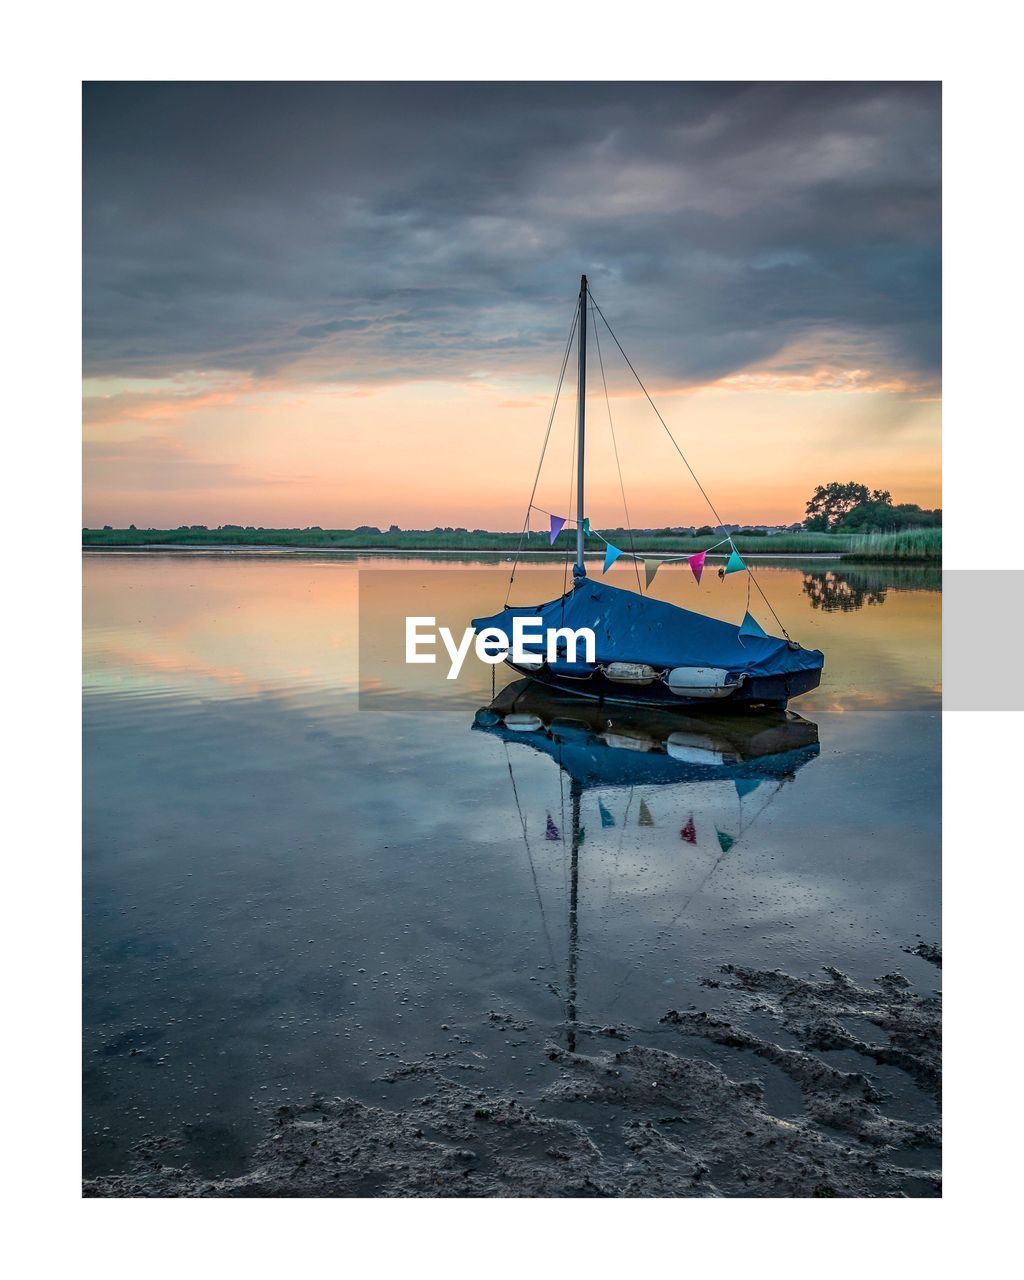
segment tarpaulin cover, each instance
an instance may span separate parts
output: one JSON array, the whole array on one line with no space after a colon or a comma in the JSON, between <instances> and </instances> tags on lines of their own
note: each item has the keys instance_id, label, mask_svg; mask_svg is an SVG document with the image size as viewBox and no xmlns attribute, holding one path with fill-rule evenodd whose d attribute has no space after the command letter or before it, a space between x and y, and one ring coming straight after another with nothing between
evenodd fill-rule
<instances>
[{"instance_id":1,"label":"tarpaulin cover","mask_svg":"<svg viewBox=\"0 0 1024 1280\"><path fill-rule=\"evenodd\" d=\"M820 650L791 649L786 639L740 635L738 626L603 583L586 579L563 597L538 606L512 606L492 616L472 620L477 632L486 627L499 627L511 640L514 617L541 618L543 627L591 628L595 634L595 660L602 664L617 661L645 663L658 668L705 666L753 676L771 676L821 669L824 659Z\"/></svg>"},{"instance_id":2,"label":"tarpaulin cover","mask_svg":"<svg viewBox=\"0 0 1024 1280\"><path fill-rule=\"evenodd\" d=\"M662 785L703 782L782 780L819 755L819 745L816 740L794 748L748 760L734 758L717 763L693 762L677 759L661 751L644 752L612 746L583 726L564 723L530 732L509 729L496 717L492 723L478 717L473 727L512 743L518 743L550 756L585 789L632 785ZM796 741L806 736L797 732Z\"/></svg>"}]
</instances>

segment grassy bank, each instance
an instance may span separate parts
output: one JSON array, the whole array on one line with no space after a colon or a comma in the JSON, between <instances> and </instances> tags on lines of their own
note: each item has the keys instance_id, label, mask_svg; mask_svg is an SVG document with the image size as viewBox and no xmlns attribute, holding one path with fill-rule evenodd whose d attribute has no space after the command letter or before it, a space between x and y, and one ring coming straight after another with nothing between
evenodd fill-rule
<instances>
[{"instance_id":1,"label":"grassy bank","mask_svg":"<svg viewBox=\"0 0 1024 1280\"><path fill-rule=\"evenodd\" d=\"M854 543L843 559L847 563L898 562L940 565L942 556L942 529L913 529L894 534L872 534L860 535L850 540Z\"/></svg>"},{"instance_id":2,"label":"grassy bank","mask_svg":"<svg viewBox=\"0 0 1024 1280\"><path fill-rule=\"evenodd\" d=\"M462 530L400 531L299 529L127 529L83 530L83 546L88 548L175 547L275 547L353 551L481 551L514 552L520 541L520 534ZM922 530L893 535L852 535L801 532L765 536L738 534L733 537L739 551L752 555L827 554L866 562L895 560L937 563L941 556L941 530ZM655 555L696 552L717 541L716 535L694 537L653 532L634 532L631 540L627 530L603 530L607 538L622 549ZM524 541L524 549L534 552L551 550L547 532L533 532ZM573 532L564 531L555 547L556 555L574 545ZM587 539L587 550L596 554L604 550L604 541L593 536Z\"/></svg>"}]
</instances>

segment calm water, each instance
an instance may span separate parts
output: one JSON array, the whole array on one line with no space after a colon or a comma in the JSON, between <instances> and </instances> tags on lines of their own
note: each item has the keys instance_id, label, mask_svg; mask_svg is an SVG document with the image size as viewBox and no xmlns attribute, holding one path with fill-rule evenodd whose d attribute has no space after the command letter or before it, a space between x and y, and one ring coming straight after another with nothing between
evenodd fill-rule
<instances>
[{"instance_id":1,"label":"calm water","mask_svg":"<svg viewBox=\"0 0 1024 1280\"><path fill-rule=\"evenodd\" d=\"M378 1078L396 1063L467 1043L487 1069L487 1083L529 1089L544 1084L544 1040L565 1038L568 967L573 964L579 1027L619 1022L657 1034L658 1017L671 1007L711 1007L701 980L731 962L814 976L831 963L864 982L896 969L931 991L939 972L900 948L939 939L940 594L934 573L787 564L759 574L792 635L827 654L822 687L792 704L817 730L819 749L751 786L719 771L732 749L711 734L685 748L701 766L681 781L656 776L642 750L633 769L621 741L612 774L581 791L575 949L570 944L572 778L550 751L471 727L491 695L492 669L473 663L450 685L436 668L405 668L393 619L412 612L460 622L503 603L507 564L279 556L90 554L85 557L85 1171L121 1171L145 1134L183 1134L190 1158L208 1174L242 1169L269 1105L321 1091L400 1105L401 1093ZM697 598L687 572L662 569L655 594L739 620L743 587L712 580ZM517 600L546 599L560 589L562 569L532 569ZM486 1024L490 1009L529 1023L521 1035ZM363 573L362 668L356 603L360 568Z\"/></svg>"}]
</instances>

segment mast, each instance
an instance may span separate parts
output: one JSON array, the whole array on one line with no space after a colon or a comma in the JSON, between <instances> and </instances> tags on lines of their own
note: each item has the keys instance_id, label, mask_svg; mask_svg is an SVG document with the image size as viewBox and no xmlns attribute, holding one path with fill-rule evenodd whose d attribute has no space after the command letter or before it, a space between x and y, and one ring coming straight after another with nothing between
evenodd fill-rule
<instances>
[{"instance_id":1,"label":"mast","mask_svg":"<svg viewBox=\"0 0 1024 1280\"><path fill-rule=\"evenodd\" d=\"M569 912L569 947L566 1012L567 1034L567 1046L572 1053L576 1051L578 957L578 914L579 852L582 832L581 827L581 803L583 787L581 781L570 774L571 784L570 788L572 823L571 848L571 870Z\"/></svg>"},{"instance_id":2,"label":"mast","mask_svg":"<svg viewBox=\"0 0 1024 1280\"><path fill-rule=\"evenodd\" d=\"M585 496L584 475L585 453L585 414L586 366L587 276L582 274L581 279L579 307L578 374L578 416L577 495L576 511L577 523L577 544L576 561L573 571L574 580L586 577L584 558L585 536L584 530Z\"/></svg>"}]
</instances>

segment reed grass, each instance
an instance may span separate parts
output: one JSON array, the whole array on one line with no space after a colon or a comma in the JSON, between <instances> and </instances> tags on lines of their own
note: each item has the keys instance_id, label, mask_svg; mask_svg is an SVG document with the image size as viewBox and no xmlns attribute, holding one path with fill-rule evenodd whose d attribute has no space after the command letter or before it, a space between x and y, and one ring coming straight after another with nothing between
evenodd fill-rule
<instances>
[{"instance_id":1,"label":"reed grass","mask_svg":"<svg viewBox=\"0 0 1024 1280\"><path fill-rule=\"evenodd\" d=\"M514 552L520 543L520 533L458 530L386 531L263 528L259 529L85 529L82 535L83 548L175 547L271 547L349 551L398 551ZM941 560L941 529L922 529L893 534L785 533L768 536L734 534L735 544L740 553L755 556L823 554L855 562L890 561L937 563ZM718 540L716 535L696 537L655 532L635 532L610 528L601 532L621 550L654 555L691 554ZM532 532L523 541L523 550L563 555L575 544L573 531L566 529L552 549L547 532ZM591 535L586 542L587 553L601 554L606 543ZM712 555L727 555L728 547L721 547Z\"/></svg>"}]
</instances>

